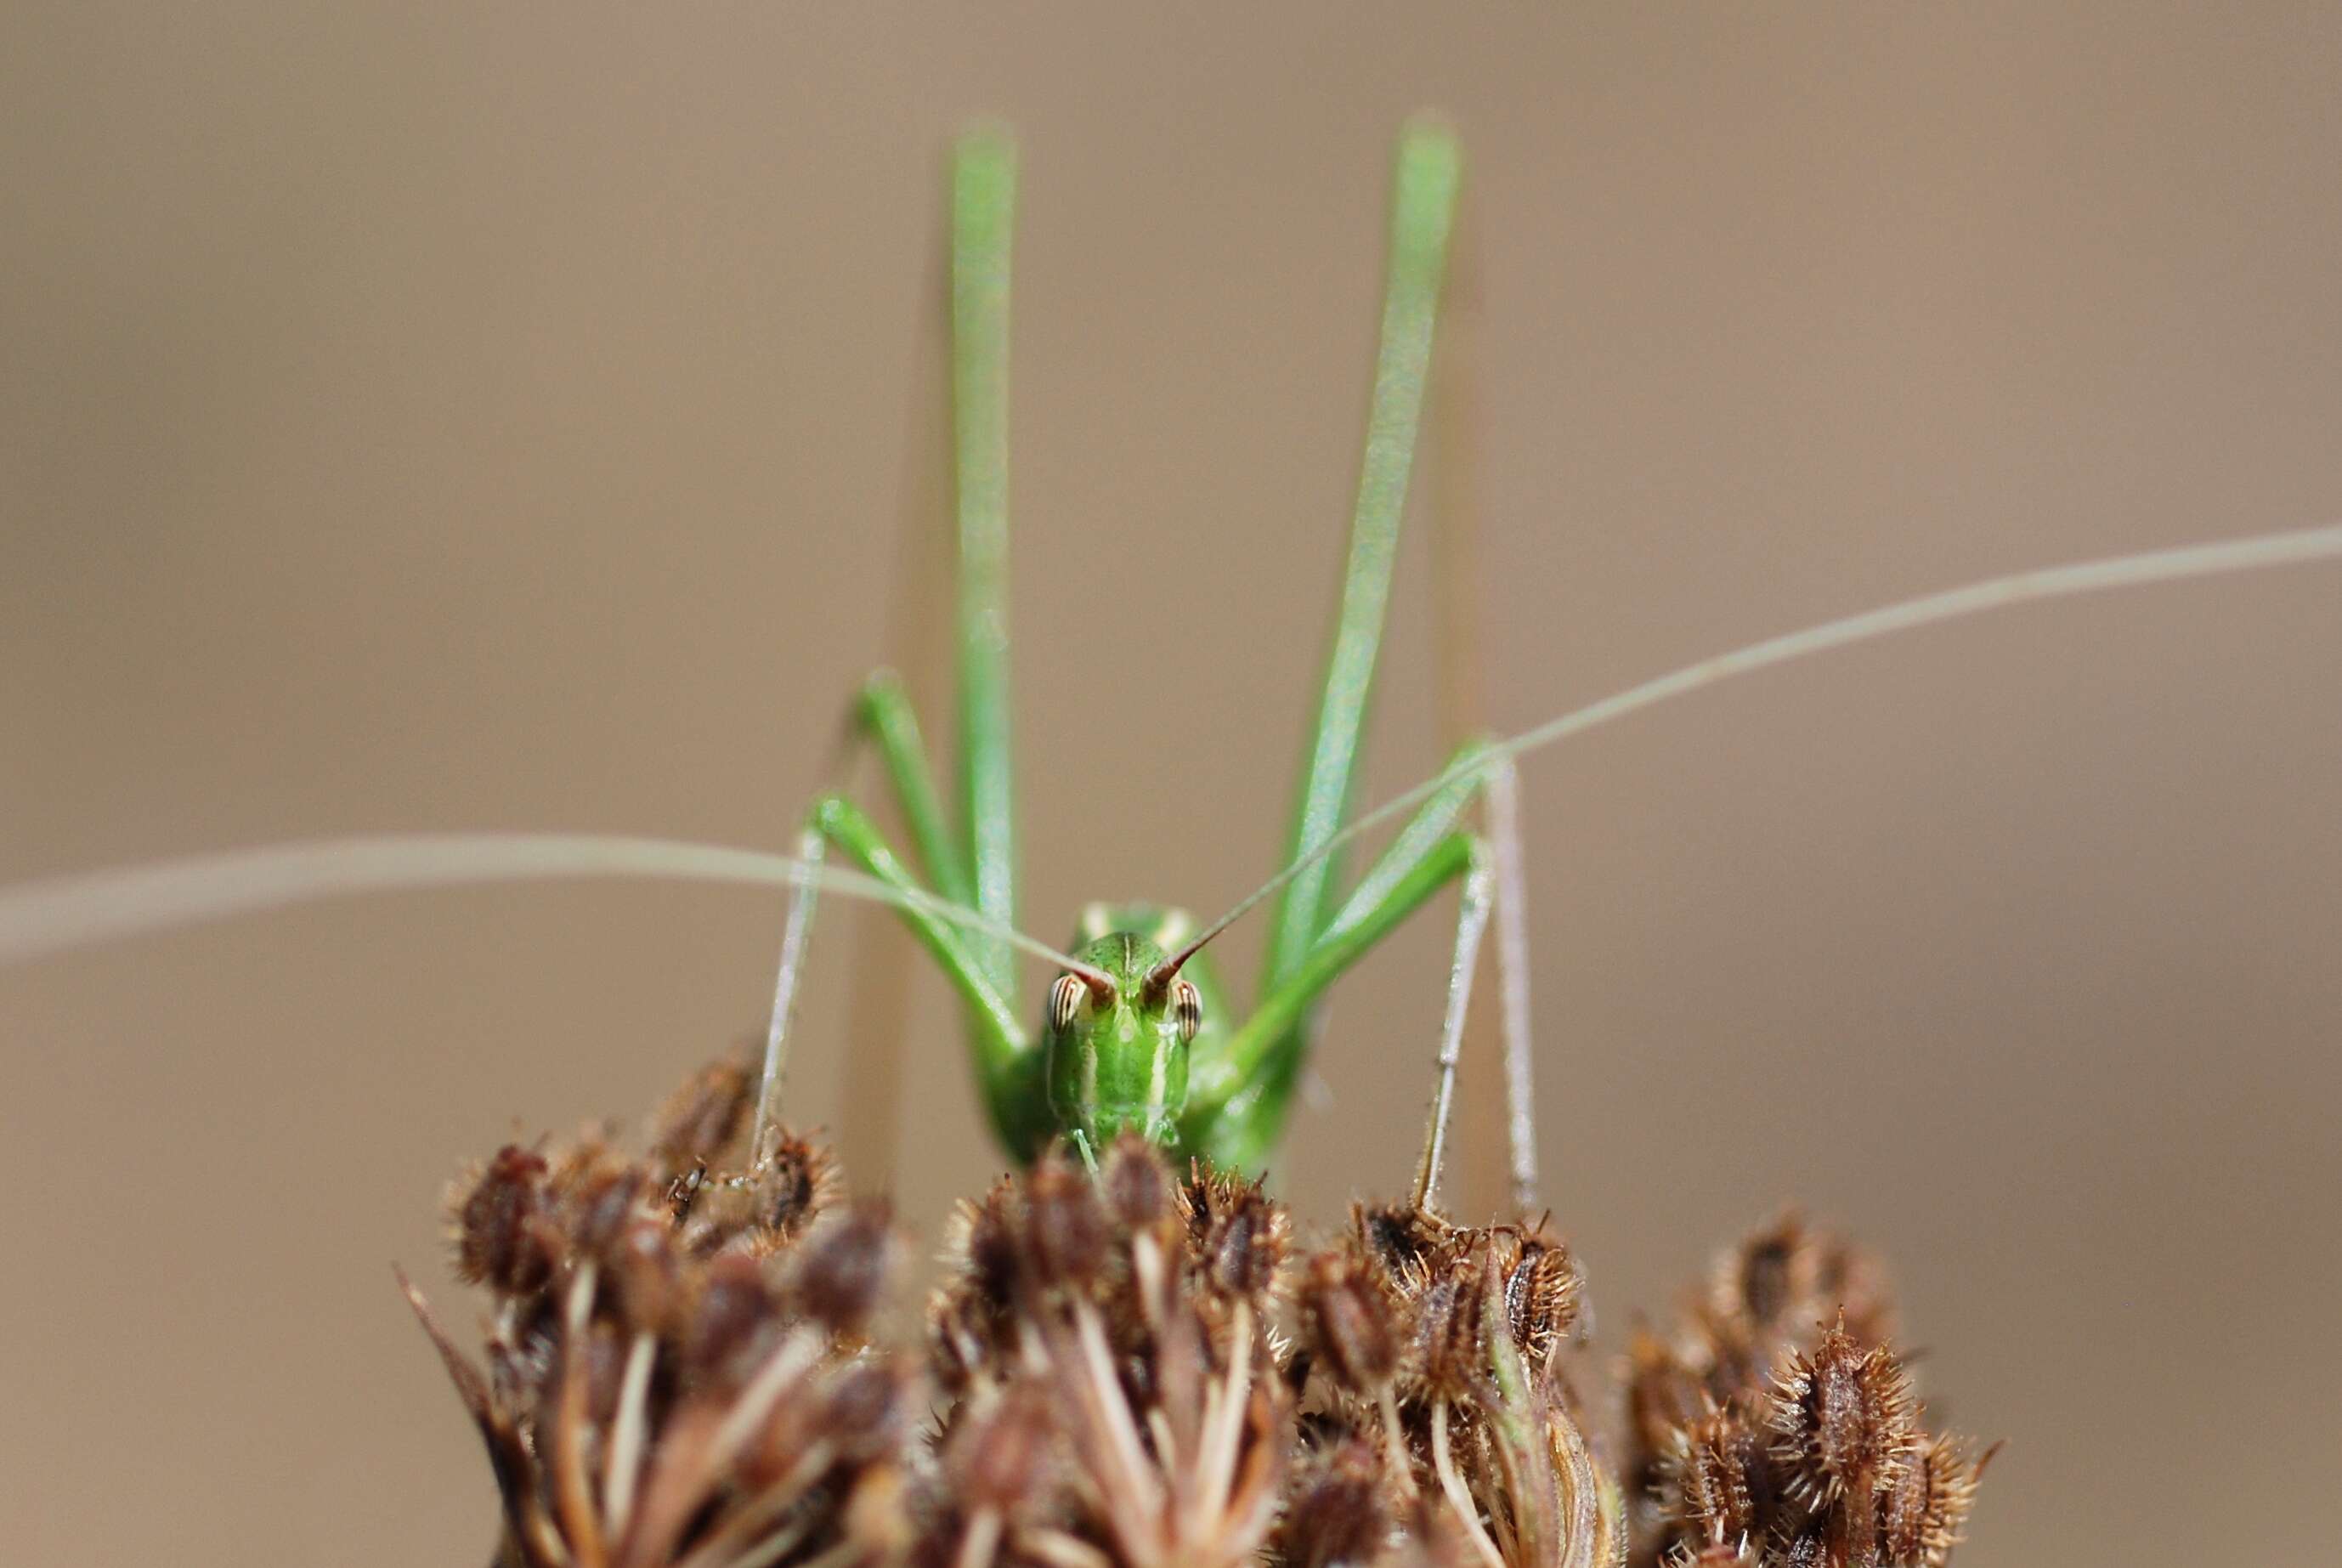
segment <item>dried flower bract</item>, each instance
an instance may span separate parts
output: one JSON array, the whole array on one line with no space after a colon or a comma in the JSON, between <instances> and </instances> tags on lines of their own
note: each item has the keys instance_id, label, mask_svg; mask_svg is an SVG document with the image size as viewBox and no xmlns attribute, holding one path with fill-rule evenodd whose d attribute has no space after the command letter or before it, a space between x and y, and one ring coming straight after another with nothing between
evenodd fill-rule
<instances>
[{"instance_id":1,"label":"dried flower bract","mask_svg":"<svg viewBox=\"0 0 2342 1568\"><path fill-rule=\"evenodd\" d=\"M842 1200L826 1152L784 1131L750 1144L746 1065L727 1060L695 1075L656 1118L638 1156L589 1135L562 1147L505 1148L456 1185L448 1203L458 1273L489 1298L484 1371L407 1290L485 1444L505 1511L496 1563L513 1568L756 1568L943 1563L957 1568L1197 1568L1384 1563L1613 1568L1625 1563L1943 1564L1972 1506L1982 1460L1925 1428L1904 1367L1884 1342L1885 1293L1870 1263L1788 1221L1736 1251L1675 1342L1639 1335L1627 1373L1625 1488L1565 1373L1576 1355L1583 1277L1546 1222L1467 1227L1419 1205L1355 1208L1348 1225L1316 1251L1296 1248L1292 1217L1259 1186L1123 1139L1091 1170L1056 1151L961 1208L946 1230L946 1276L926 1302L924 1345L886 1342L899 1238L883 1202Z\"/></svg>"}]
</instances>

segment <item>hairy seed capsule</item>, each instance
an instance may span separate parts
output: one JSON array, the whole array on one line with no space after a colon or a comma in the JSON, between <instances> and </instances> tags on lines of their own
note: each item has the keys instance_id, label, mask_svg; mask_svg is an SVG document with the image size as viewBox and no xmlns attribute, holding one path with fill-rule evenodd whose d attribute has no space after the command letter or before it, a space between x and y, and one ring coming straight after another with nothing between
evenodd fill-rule
<instances>
[{"instance_id":1,"label":"hairy seed capsule","mask_svg":"<svg viewBox=\"0 0 2342 1568\"><path fill-rule=\"evenodd\" d=\"M1886 1555L1895 1563L1944 1568L1973 1509L1980 1476L1993 1451L1971 1461L1961 1440L1938 1434L1906 1466L1881 1506L1880 1544Z\"/></svg>"},{"instance_id":2,"label":"hairy seed capsule","mask_svg":"<svg viewBox=\"0 0 2342 1568\"><path fill-rule=\"evenodd\" d=\"M915 1380L905 1366L892 1362L865 1362L849 1366L832 1381L825 1394L819 1430L846 1463L866 1463L899 1450L910 1440L915 1422Z\"/></svg>"},{"instance_id":3,"label":"hairy seed capsule","mask_svg":"<svg viewBox=\"0 0 2342 1568\"><path fill-rule=\"evenodd\" d=\"M629 1225L616 1244L605 1251L605 1268L619 1317L631 1332L664 1335L674 1324L685 1293L682 1268L671 1227L656 1219L642 1216Z\"/></svg>"},{"instance_id":4,"label":"hairy seed capsule","mask_svg":"<svg viewBox=\"0 0 2342 1568\"><path fill-rule=\"evenodd\" d=\"M1080 1289L1087 1284L1106 1263L1110 1237L1106 1220L1092 1177L1052 1152L1030 1171L1026 1180L1026 1223L1022 1255L1036 1282L1045 1287Z\"/></svg>"},{"instance_id":5,"label":"hairy seed capsule","mask_svg":"<svg viewBox=\"0 0 2342 1568\"><path fill-rule=\"evenodd\" d=\"M1670 1522L1696 1542L1713 1548L1761 1534L1774 1499L1767 1452L1762 1435L1731 1412L1713 1410L1676 1434L1661 1463L1659 1496Z\"/></svg>"},{"instance_id":6,"label":"hairy seed capsule","mask_svg":"<svg viewBox=\"0 0 2342 1568\"><path fill-rule=\"evenodd\" d=\"M1775 1453L1793 1473L1795 1488L1807 1497L1827 1503L1850 1494L1866 1513L1874 1493L1891 1485L1915 1433L1908 1379L1897 1360L1885 1347L1862 1348L1840 1327L1827 1332L1811 1354L1792 1354L1777 1384L1770 1424L1777 1436Z\"/></svg>"},{"instance_id":7,"label":"hairy seed capsule","mask_svg":"<svg viewBox=\"0 0 2342 1568\"><path fill-rule=\"evenodd\" d=\"M1376 1208L1354 1204L1352 1211L1352 1227L1366 1254L1396 1282L1420 1284L1454 1235L1456 1229L1444 1218L1412 1205Z\"/></svg>"},{"instance_id":8,"label":"hairy seed capsule","mask_svg":"<svg viewBox=\"0 0 2342 1568\"><path fill-rule=\"evenodd\" d=\"M515 1145L506 1145L493 1157L459 1208L457 1221L457 1271L462 1278L507 1294L523 1294L543 1288L549 1275L545 1247L531 1231L545 1206L544 1182L548 1166L540 1155Z\"/></svg>"},{"instance_id":9,"label":"hairy seed capsule","mask_svg":"<svg viewBox=\"0 0 2342 1568\"><path fill-rule=\"evenodd\" d=\"M991 1407L966 1422L953 1438L944 1462L959 1498L969 1507L1007 1513L1021 1505L1036 1506L1044 1502L1053 1462L1053 1409L1045 1390L1023 1382L1010 1387Z\"/></svg>"},{"instance_id":10,"label":"hairy seed capsule","mask_svg":"<svg viewBox=\"0 0 2342 1568\"><path fill-rule=\"evenodd\" d=\"M1384 1298L1357 1261L1340 1253L1324 1253L1312 1260L1302 1296L1306 1343L1340 1386L1354 1393L1372 1397L1386 1387L1398 1370L1398 1349Z\"/></svg>"},{"instance_id":11,"label":"hairy seed capsule","mask_svg":"<svg viewBox=\"0 0 2342 1568\"><path fill-rule=\"evenodd\" d=\"M640 1213L649 1188L646 1172L636 1166L599 1170L582 1177L568 1203L570 1237L579 1252L606 1261L620 1242L629 1225Z\"/></svg>"},{"instance_id":12,"label":"hairy seed capsule","mask_svg":"<svg viewBox=\"0 0 2342 1568\"><path fill-rule=\"evenodd\" d=\"M1486 1353L1483 1334L1484 1292L1481 1269L1474 1259L1459 1258L1436 1273L1416 1299L1417 1314L1412 1365L1426 1397L1462 1402L1486 1381Z\"/></svg>"},{"instance_id":13,"label":"hairy seed capsule","mask_svg":"<svg viewBox=\"0 0 2342 1568\"><path fill-rule=\"evenodd\" d=\"M1274 1291L1289 1247L1289 1221L1281 1207L1268 1200L1260 1183L1203 1169L1199 1162L1180 1196L1200 1277L1206 1289L1224 1297L1250 1300L1260 1306Z\"/></svg>"},{"instance_id":14,"label":"hairy seed capsule","mask_svg":"<svg viewBox=\"0 0 2342 1568\"><path fill-rule=\"evenodd\" d=\"M752 1198L750 1222L783 1242L796 1238L827 1207L837 1185L833 1163L826 1151L793 1134L783 1133L771 1157L751 1173L749 1183Z\"/></svg>"},{"instance_id":15,"label":"hairy seed capsule","mask_svg":"<svg viewBox=\"0 0 2342 1568\"><path fill-rule=\"evenodd\" d=\"M653 1121L652 1150L655 1158L672 1170L685 1170L696 1163L717 1163L739 1134L748 1111L754 1080L746 1056L733 1056L711 1062L682 1085L661 1108Z\"/></svg>"},{"instance_id":16,"label":"hairy seed capsule","mask_svg":"<svg viewBox=\"0 0 2342 1568\"><path fill-rule=\"evenodd\" d=\"M891 1274L894 1253L890 1208L883 1200L865 1200L815 1226L792 1256L786 1287L788 1299L797 1311L839 1334L859 1335L880 1301Z\"/></svg>"},{"instance_id":17,"label":"hairy seed capsule","mask_svg":"<svg viewBox=\"0 0 2342 1568\"><path fill-rule=\"evenodd\" d=\"M1330 1568L1330 1564L1374 1562L1384 1545L1392 1522L1385 1500L1383 1448L1361 1438L1350 1436L1309 1462L1299 1475L1275 1539L1276 1561L1294 1568Z\"/></svg>"},{"instance_id":18,"label":"hairy seed capsule","mask_svg":"<svg viewBox=\"0 0 2342 1568\"><path fill-rule=\"evenodd\" d=\"M1583 1279L1566 1248L1559 1241L1537 1234L1505 1239L1518 1249L1507 1262L1504 1291L1508 1328L1516 1343L1527 1355L1541 1364L1568 1334L1577 1320Z\"/></svg>"},{"instance_id":19,"label":"hairy seed capsule","mask_svg":"<svg viewBox=\"0 0 2342 1568\"><path fill-rule=\"evenodd\" d=\"M696 1381L721 1383L734 1382L747 1375L776 1320L775 1303L757 1261L744 1254L727 1251L710 1259L686 1333L684 1360L687 1374Z\"/></svg>"},{"instance_id":20,"label":"hairy seed capsule","mask_svg":"<svg viewBox=\"0 0 2342 1568\"><path fill-rule=\"evenodd\" d=\"M1106 1207L1115 1222L1131 1232L1144 1231L1160 1225L1171 1217L1174 1201L1170 1171L1154 1144L1133 1132L1117 1137L1103 1165L1099 1182Z\"/></svg>"}]
</instances>

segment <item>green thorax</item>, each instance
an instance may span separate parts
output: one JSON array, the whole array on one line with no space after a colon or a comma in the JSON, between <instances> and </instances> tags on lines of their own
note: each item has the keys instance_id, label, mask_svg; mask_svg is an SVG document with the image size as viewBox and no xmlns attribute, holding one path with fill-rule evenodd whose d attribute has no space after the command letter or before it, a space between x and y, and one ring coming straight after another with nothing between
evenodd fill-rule
<instances>
[{"instance_id":1,"label":"green thorax","mask_svg":"<svg viewBox=\"0 0 2342 1568\"><path fill-rule=\"evenodd\" d=\"M1194 920L1183 911L1137 905L1093 905L1085 910L1071 950L1073 957L1113 978L1113 1000L1104 1002L1086 989L1064 1022L1054 1003L1046 1006L1043 1027L1050 1111L1060 1132L1083 1135L1093 1150L1101 1150L1123 1131L1136 1131L1157 1144L1175 1144L1187 1098L1189 1062L1195 1041L1183 1040L1174 985L1150 996L1146 985L1147 974L1194 931ZM1179 978L1194 988L1202 1004L1197 1040L1216 1030L1222 998L1200 954L1185 964Z\"/></svg>"}]
</instances>

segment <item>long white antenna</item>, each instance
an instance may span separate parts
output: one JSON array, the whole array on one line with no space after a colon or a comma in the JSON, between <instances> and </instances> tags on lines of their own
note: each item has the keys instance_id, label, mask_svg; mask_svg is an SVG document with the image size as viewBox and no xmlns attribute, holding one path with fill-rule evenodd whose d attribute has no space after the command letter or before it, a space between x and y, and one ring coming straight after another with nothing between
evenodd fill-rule
<instances>
[{"instance_id":1,"label":"long white antenna","mask_svg":"<svg viewBox=\"0 0 2342 1568\"><path fill-rule=\"evenodd\" d=\"M1282 869L1205 929L1194 946L1209 940L1306 869L1367 831L1454 784L1486 773L1501 759L1515 759L1649 707L1735 677L1838 648L2020 603L2342 558L2342 522L2297 530L2112 557L2015 573L1898 602L1779 636L1686 666L1556 718L1491 746L1366 812Z\"/></svg>"},{"instance_id":2,"label":"long white antenna","mask_svg":"<svg viewBox=\"0 0 2342 1568\"><path fill-rule=\"evenodd\" d=\"M1070 956L959 905L842 869L810 868L786 856L742 848L640 837L491 832L465 834L392 834L289 843L58 877L0 888L0 963L28 959L145 932L323 899L375 891L536 879L628 878L791 887L808 880L846 896L914 909L996 938L1076 973L1086 968ZM1774 638L1682 668L1522 732L1382 803L1272 877L1206 930L1215 935L1314 862L1448 786L1486 771L1496 758L1512 759L1725 679L1861 641L2030 601L2342 558L2342 522L2299 530L2108 558L2017 573L1903 601Z\"/></svg>"},{"instance_id":3,"label":"long white antenna","mask_svg":"<svg viewBox=\"0 0 2342 1568\"><path fill-rule=\"evenodd\" d=\"M962 906L854 873L761 850L643 837L506 832L394 834L292 842L68 875L0 888L0 962L28 959L150 931L319 900L369 892L525 880L626 878L774 886L816 885L841 895L907 908L979 931L1067 969L1086 970L1077 960Z\"/></svg>"}]
</instances>

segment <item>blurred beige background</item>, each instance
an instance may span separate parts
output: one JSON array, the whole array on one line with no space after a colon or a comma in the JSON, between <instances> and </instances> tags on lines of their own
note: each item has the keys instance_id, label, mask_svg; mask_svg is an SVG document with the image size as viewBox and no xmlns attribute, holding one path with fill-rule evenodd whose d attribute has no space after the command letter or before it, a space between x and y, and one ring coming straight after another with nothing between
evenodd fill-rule
<instances>
[{"instance_id":1,"label":"blurred beige background","mask_svg":"<svg viewBox=\"0 0 2342 1568\"><path fill-rule=\"evenodd\" d=\"M1995 7L1186 6L1102 20L1091 6L23 5L0 78L0 879L313 834L458 826L615 829L778 847L821 769L849 683L906 645L888 609L935 432L940 150L970 115L1011 120L1026 150L1016 347L1016 619L1028 926L1055 940L1086 897L1146 895L1216 910L1272 869L1333 588L1364 403L1389 140L1407 110L1442 106L1466 136L1471 176L1442 477L1481 519L1470 577L1490 722L1515 729L1706 653L1902 595L2067 558L2342 518L2342 11ZM1855 1228L1891 1256L1932 1401L1959 1428L2005 1438L1963 1563L2310 1562L2331 1553L2342 1020L2342 571L2330 567L2024 610L1763 676L1536 757L1527 771L1546 1189L1590 1269L1606 1343L1786 1199ZM604 884L377 898L199 930L0 972L0 1555L12 1563L475 1563L493 1533L486 1467L387 1270L400 1258L465 1322L437 1255L439 1182L511 1132L641 1111L689 1065L758 1026L780 910L757 891ZM1282 1180L1309 1215L1404 1181L1421 1105L1446 938L1427 920L1346 985ZM852 919L821 944L793 1102L925 1229L991 1171L942 983L890 934L870 953L913 974L907 1136L845 1098ZM1370 790L1410 783L1440 754L1428 533L1416 529L1397 596ZM1080 694L1136 667L1177 722L1103 734Z\"/></svg>"}]
</instances>

